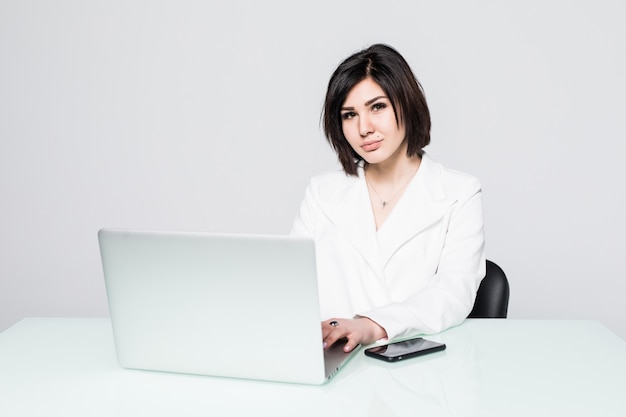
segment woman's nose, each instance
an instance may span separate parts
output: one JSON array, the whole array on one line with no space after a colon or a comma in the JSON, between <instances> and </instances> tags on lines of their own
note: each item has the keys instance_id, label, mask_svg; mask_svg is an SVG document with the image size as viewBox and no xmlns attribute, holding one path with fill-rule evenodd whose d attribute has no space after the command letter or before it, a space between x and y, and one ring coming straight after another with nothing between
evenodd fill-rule
<instances>
[{"instance_id":1,"label":"woman's nose","mask_svg":"<svg viewBox=\"0 0 626 417\"><path fill-rule=\"evenodd\" d=\"M361 116L359 118L359 130L362 137L365 137L372 133L373 133L374 130L370 122L369 118Z\"/></svg>"}]
</instances>

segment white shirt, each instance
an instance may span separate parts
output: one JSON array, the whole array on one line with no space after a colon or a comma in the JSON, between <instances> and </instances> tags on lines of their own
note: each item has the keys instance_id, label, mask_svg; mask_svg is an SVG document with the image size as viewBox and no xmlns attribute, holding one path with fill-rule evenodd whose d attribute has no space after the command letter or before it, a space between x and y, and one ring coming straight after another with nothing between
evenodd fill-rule
<instances>
[{"instance_id":1,"label":"white shirt","mask_svg":"<svg viewBox=\"0 0 626 417\"><path fill-rule=\"evenodd\" d=\"M317 267L322 319L361 316L369 317L385 329L389 339L411 333L436 333L462 322L472 309L477 289L485 273L483 218L480 183L474 177L444 168L424 153L420 167L380 229L377 231L362 167L357 177L347 175L341 170L324 173L312 178L292 229L292 235L313 238L316 245Z\"/></svg>"}]
</instances>

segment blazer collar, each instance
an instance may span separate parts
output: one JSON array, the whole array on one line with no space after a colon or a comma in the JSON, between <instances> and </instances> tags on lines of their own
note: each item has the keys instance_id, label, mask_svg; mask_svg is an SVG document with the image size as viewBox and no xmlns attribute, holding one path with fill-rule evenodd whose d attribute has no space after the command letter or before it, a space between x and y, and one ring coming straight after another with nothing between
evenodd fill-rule
<instances>
[{"instance_id":1,"label":"blazer collar","mask_svg":"<svg viewBox=\"0 0 626 417\"><path fill-rule=\"evenodd\" d=\"M420 167L398 202L378 232L378 239L384 243L381 247L383 260L386 264L397 250L408 241L442 218L456 200L447 195L444 187L441 166L433 161L428 155L424 153Z\"/></svg>"},{"instance_id":2,"label":"blazer collar","mask_svg":"<svg viewBox=\"0 0 626 417\"><path fill-rule=\"evenodd\" d=\"M381 275L385 266L399 247L440 219L456 201L446 196L440 166L424 153L420 167L412 180L381 228L377 231L362 167L358 173L358 177L350 177L337 188L330 199L320 201L320 207L328 218L351 243L367 262ZM382 246L384 253L379 249L378 238L385 242Z\"/></svg>"}]
</instances>

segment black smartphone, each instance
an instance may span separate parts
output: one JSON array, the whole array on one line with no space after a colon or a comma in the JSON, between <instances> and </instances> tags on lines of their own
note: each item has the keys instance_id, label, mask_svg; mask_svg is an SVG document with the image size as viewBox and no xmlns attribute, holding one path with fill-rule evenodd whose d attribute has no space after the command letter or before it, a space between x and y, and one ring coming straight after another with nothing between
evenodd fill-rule
<instances>
[{"instance_id":1,"label":"black smartphone","mask_svg":"<svg viewBox=\"0 0 626 417\"><path fill-rule=\"evenodd\" d=\"M418 356L443 350L447 347L442 343L431 341L420 337L403 341L391 343L386 345L369 348L365 350L365 355L389 362L394 362Z\"/></svg>"}]
</instances>

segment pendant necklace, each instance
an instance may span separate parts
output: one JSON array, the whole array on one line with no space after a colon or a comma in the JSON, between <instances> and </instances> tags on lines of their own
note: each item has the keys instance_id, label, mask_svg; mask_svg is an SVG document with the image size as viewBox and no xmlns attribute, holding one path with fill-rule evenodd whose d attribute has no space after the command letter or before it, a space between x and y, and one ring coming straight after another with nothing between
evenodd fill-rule
<instances>
[{"instance_id":1,"label":"pendant necklace","mask_svg":"<svg viewBox=\"0 0 626 417\"><path fill-rule=\"evenodd\" d=\"M374 192L377 197L380 201L381 207L383 209L385 209L387 205L389 205L400 192L401 191L406 187L413 177L414 177L415 173L413 173L403 185L395 191L395 192L389 199L385 200L381 198L379 194L374 187L370 182L365 174L364 173L366 183Z\"/></svg>"}]
</instances>

